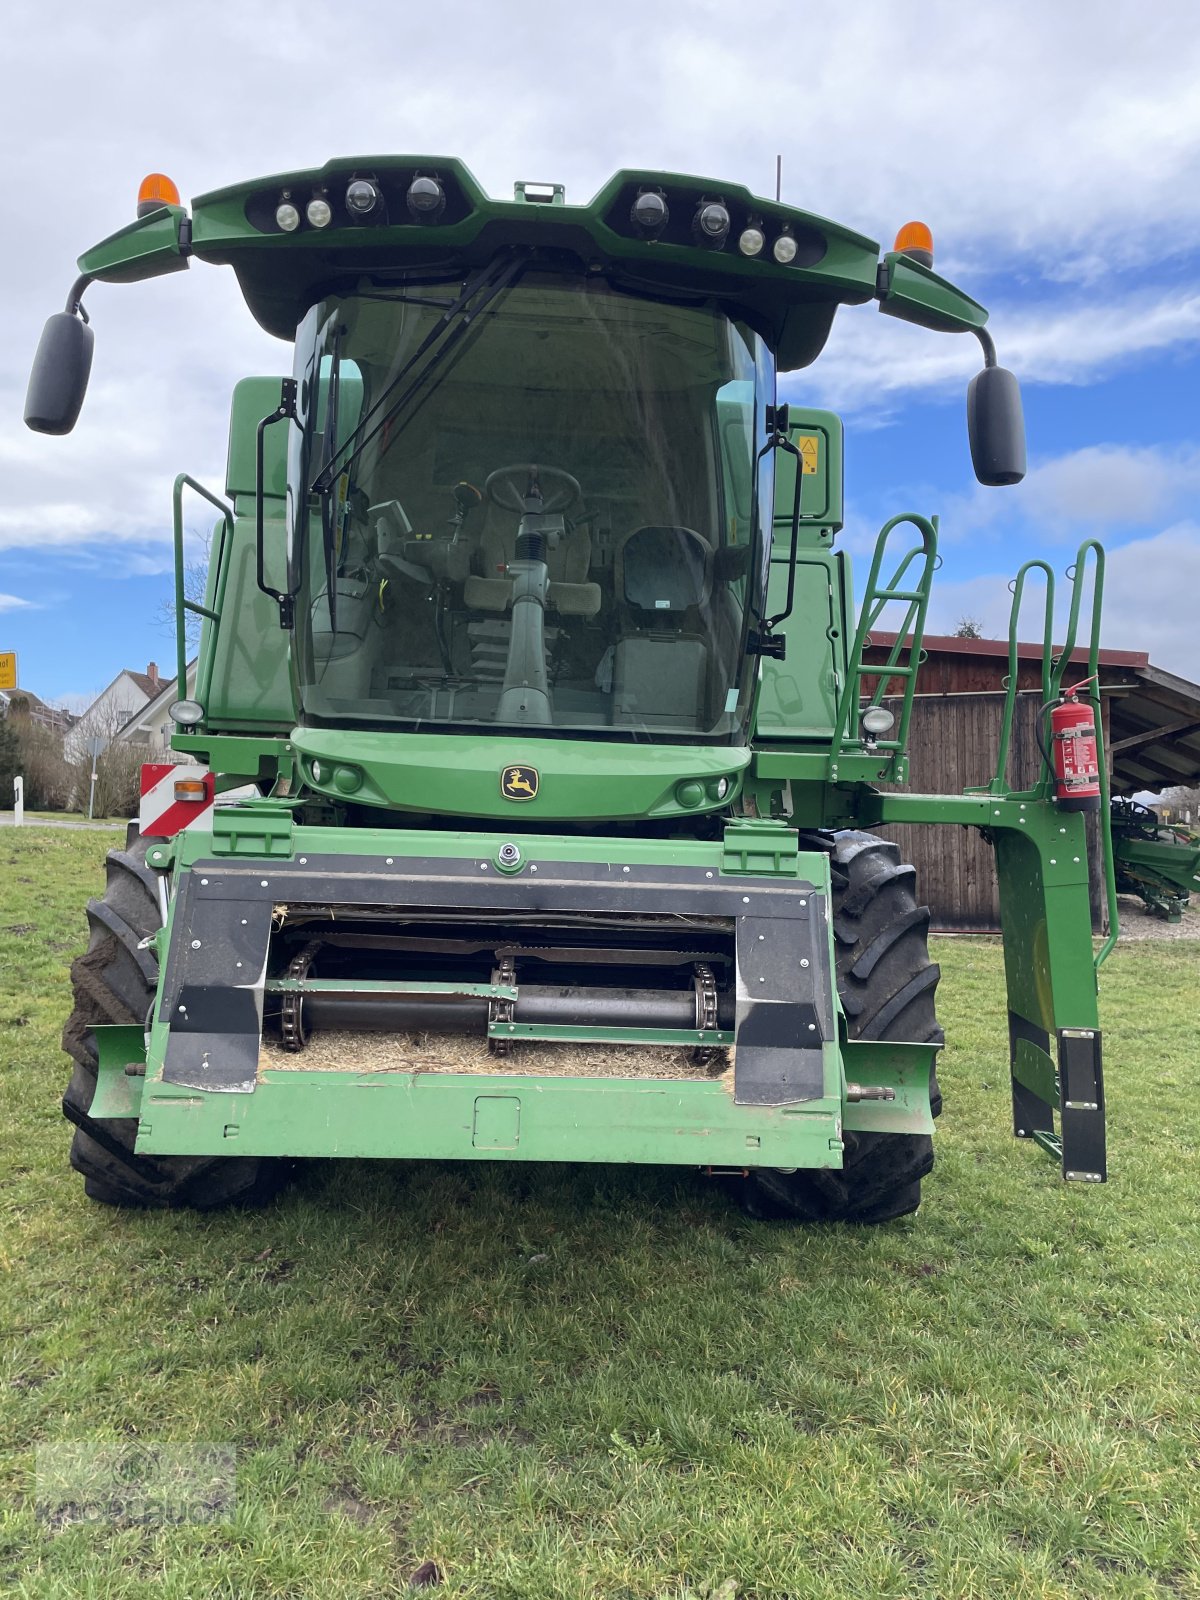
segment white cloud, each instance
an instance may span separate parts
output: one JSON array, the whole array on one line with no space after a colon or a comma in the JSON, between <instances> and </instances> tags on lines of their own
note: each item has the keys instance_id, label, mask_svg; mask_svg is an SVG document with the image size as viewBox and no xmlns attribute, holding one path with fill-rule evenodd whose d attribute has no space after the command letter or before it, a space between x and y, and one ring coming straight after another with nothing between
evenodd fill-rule
<instances>
[{"instance_id":1,"label":"white cloud","mask_svg":"<svg viewBox=\"0 0 1200 1600\"><path fill-rule=\"evenodd\" d=\"M1138 358L1171 350L1186 359L1200 343L1200 295L1179 290L1171 293L1134 293L1101 302L1092 297L1084 304L994 309L991 319L1001 364L1015 371L1023 383L1082 384L1093 381ZM918 392L964 393L967 380L983 364L979 345L971 335L937 336L864 307L843 309L837 318L824 354L814 369L784 379L786 392L847 413L858 410L891 412L899 395Z\"/></svg>"},{"instance_id":2,"label":"white cloud","mask_svg":"<svg viewBox=\"0 0 1200 1600\"><path fill-rule=\"evenodd\" d=\"M941 499L940 543L945 550L983 535L1013 544L1035 532L1037 544L1056 544L1089 536L1120 537L1123 533L1164 523L1185 515L1200 496L1200 446L1155 447L1105 443L1090 446L1033 464L1023 483L999 491L973 483L965 494L945 496Z\"/></svg>"},{"instance_id":3,"label":"white cloud","mask_svg":"<svg viewBox=\"0 0 1200 1600\"><path fill-rule=\"evenodd\" d=\"M1132 540L1107 552L1101 636L1102 647L1146 652L1154 665L1200 683L1200 633L1196 621L1195 597L1200 591L1200 523L1182 520L1146 538ZM929 633L952 633L965 616L980 621L985 638L1007 638L1011 597L1008 588L1010 573L984 575L957 581L935 582L928 621ZM1041 639L1044 589L1032 579L1026 588L1020 637L1037 642ZM1071 587L1061 572L1056 581L1056 642L1064 636ZM1084 625L1077 643L1085 643L1089 607L1082 607Z\"/></svg>"},{"instance_id":4,"label":"white cloud","mask_svg":"<svg viewBox=\"0 0 1200 1600\"><path fill-rule=\"evenodd\" d=\"M0 612L11 611L21 609L34 609L33 603L15 595L0 593Z\"/></svg>"},{"instance_id":5,"label":"white cloud","mask_svg":"<svg viewBox=\"0 0 1200 1600\"><path fill-rule=\"evenodd\" d=\"M1031 300L1056 280L1053 308L1011 306L994 317L1002 359L1028 382L1081 383L1145 354L1175 347L1190 358L1200 337L1200 296L1164 286L1163 272L1200 244L1200 44L1192 0L1162 0L1150 10L1115 0L1065 6L1018 0L992 7L928 0L914 13L874 0L830 14L792 0L765 0L755 29L722 0L698 0L685 12L614 0L602 9L460 0L451 40L443 12L396 12L370 0L344 0L332 56L328 9L312 0L267 0L255 7L161 8L116 0L103 13L17 5L6 18L6 90L0 126L39 200L37 221L7 262L0 343L0 406L15 419L42 319L62 304L78 252L131 218L137 180L151 166L173 173L186 195L356 151L450 149L498 196L518 177L556 177L583 200L622 164L706 173L770 192L776 151L783 152L785 198L889 242L897 223L921 215L933 225L941 262L961 264L965 283L1022 277ZM159 282L88 292L98 338L93 388L75 436L47 441L9 427L0 437L5 482L0 547L115 550L124 544L153 562L170 539L170 481L181 467L220 487L229 390L243 373L286 370L290 352L254 329L230 273L199 267ZM960 390L979 361L974 339L935 338L864 309L840 315L828 355L805 386L855 411L885 410L907 392ZM1157 291L1112 291L1119 272L1150 263L1161 278ZM119 74L138 94L104 96L104 117L96 119L97 94ZM1089 282L1089 304L1068 303Z\"/></svg>"}]
</instances>

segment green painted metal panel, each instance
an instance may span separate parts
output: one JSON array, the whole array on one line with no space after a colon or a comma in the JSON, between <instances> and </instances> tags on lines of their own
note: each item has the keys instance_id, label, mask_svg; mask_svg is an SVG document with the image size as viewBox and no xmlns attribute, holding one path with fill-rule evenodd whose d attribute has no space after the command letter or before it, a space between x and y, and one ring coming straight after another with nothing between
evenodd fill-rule
<instances>
[{"instance_id":1,"label":"green painted metal panel","mask_svg":"<svg viewBox=\"0 0 1200 1600\"><path fill-rule=\"evenodd\" d=\"M187 212L181 207L165 206L135 221L102 241L78 258L79 273L106 283L131 283L186 269L189 264L182 246L181 230Z\"/></svg>"},{"instance_id":2,"label":"green painted metal panel","mask_svg":"<svg viewBox=\"0 0 1200 1600\"><path fill-rule=\"evenodd\" d=\"M983 328L988 319L988 311L948 281L903 253L890 252L883 258L886 289L879 308L884 313L938 332L968 332Z\"/></svg>"},{"instance_id":3,"label":"green painted metal panel","mask_svg":"<svg viewBox=\"0 0 1200 1600\"><path fill-rule=\"evenodd\" d=\"M304 727L296 729L291 739L310 787L340 799L349 792L356 802L418 813L502 819L519 828L523 815L535 820L642 819L680 817L723 808L734 797L751 753L746 749L684 745L623 744L538 736L522 730L510 734L455 737L446 733L384 733ZM501 792L501 774L512 765L534 770L539 778L535 797L511 801ZM698 785L704 798L694 807L681 802L676 791L690 782ZM338 772L352 769L360 779L351 791L339 788ZM725 794L717 787L725 779Z\"/></svg>"},{"instance_id":4,"label":"green painted metal panel","mask_svg":"<svg viewBox=\"0 0 1200 1600\"><path fill-rule=\"evenodd\" d=\"M845 1104L844 1125L847 1130L898 1133L932 1133L934 1125L930 1106L930 1081L939 1046L919 1043L869 1040L843 1040L841 1047L845 1078L848 1083L891 1088L896 1096L892 1101L853 1101Z\"/></svg>"},{"instance_id":5,"label":"green painted metal panel","mask_svg":"<svg viewBox=\"0 0 1200 1600\"><path fill-rule=\"evenodd\" d=\"M98 1055L97 1085L88 1113L95 1118L122 1118L135 1117L139 1114L144 1078L140 1073L131 1075L126 1070L127 1066L144 1067L146 1055L144 1032L140 1025L98 1024L93 1026Z\"/></svg>"},{"instance_id":6,"label":"green painted metal panel","mask_svg":"<svg viewBox=\"0 0 1200 1600\"><path fill-rule=\"evenodd\" d=\"M1015 1040L1011 1075L1020 1083L1048 1105L1057 1107L1060 1098L1058 1072L1055 1062L1049 1054L1034 1042L1023 1038Z\"/></svg>"},{"instance_id":7,"label":"green painted metal panel","mask_svg":"<svg viewBox=\"0 0 1200 1600\"><path fill-rule=\"evenodd\" d=\"M627 864L631 867L689 866L719 874L725 871L724 845L720 840L523 832L518 828L489 832L401 827L381 828L318 826L297 824L291 827L290 857L299 861L307 857L347 855L379 858L383 863L403 865L403 857L435 859L476 859L499 867L499 851L504 842L516 843L526 864L544 862L590 862ZM784 876L795 876L827 894L830 880L828 857L824 852L804 851L778 859L789 867ZM179 868L186 868L213 857L212 834L192 828L173 841ZM257 813L269 810L272 803L263 801L254 808ZM279 814L291 820L286 805L280 805ZM232 806L219 814L236 814Z\"/></svg>"},{"instance_id":8,"label":"green painted metal panel","mask_svg":"<svg viewBox=\"0 0 1200 1600\"><path fill-rule=\"evenodd\" d=\"M275 412L280 404L282 378L274 377L245 377L235 385L232 401L227 459L226 492L229 497L255 496L257 491L257 429L261 420ZM278 426L266 430L264 437L264 464L263 485L264 495L282 500L286 493L287 459L287 427Z\"/></svg>"},{"instance_id":9,"label":"green painted metal panel","mask_svg":"<svg viewBox=\"0 0 1200 1600\"><path fill-rule=\"evenodd\" d=\"M393 155L340 158L320 168L280 174L201 195L193 203L192 249L201 259L235 266L250 311L267 330L289 339L307 309L339 274L355 277L403 266L444 265L449 257L469 267L515 245L571 251L584 261L635 270L640 281L677 289L681 281L741 303L764 324L783 368L807 365L822 349L838 303L861 304L875 297L879 244L831 221L752 194L742 186L700 177L642 170L617 172L588 205L539 205L490 199L461 162L446 157ZM631 200L642 185L665 188L680 222L705 197L722 196L738 229L753 215L775 231L785 224L819 247L807 264L778 265L768 252L751 261L731 245L718 252L697 247L688 228L655 241L637 236L629 220ZM437 222L413 223L399 193L389 208L386 225L363 227L344 222L339 197L352 175L369 173L387 190L417 171L438 173L448 195L447 211ZM281 233L272 222L275 204L285 190L303 200L319 188L334 202L336 218L330 228Z\"/></svg>"},{"instance_id":10,"label":"green painted metal panel","mask_svg":"<svg viewBox=\"0 0 1200 1600\"><path fill-rule=\"evenodd\" d=\"M806 544L829 544L831 534L843 527L844 475L844 430L841 418L829 411L789 406L788 438L801 454L801 541ZM796 458L782 449L775 455L774 532L777 550L786 555L795 495Z\"/></svg>"},{"instance_id":11,"label":"green painted metal panel","mask_svg":"<svg viewBox=\"0 0 1200 1600\"><path fill-rule=\"evenodd\" d=\"M472 1145L474 1149L490 1152L515 1151L520 1141L521 1097L516 1095L478 1095L475 1100L472 1130Z\"/></svg>"},{"instance_id":12,"label":"green painted metal panel","mask_svg":"<svg viewBox=\"0 0 1200 1600\"><path fill-rule=\"evenodd\" d=\"M495 1022L488 1025L488 1037L495 1039L524 1039L576 1043L609 1043L613 1044L716 1047L727 1046L734 1042L734 1032L726 1030L687 1030L681 1029L570 1025L535 1023Z\"/></svg>"},{"instance_id":13,"label":"green painted metal panel","mask_svg":"<svg viewBox=\"0 0 1200 1600\"><path fill-rule=\"evenodd\" d=\"M267 1070L253 1094L205 1094L147 1083L137 1146L138 1153L272 1155L430 1159L505 1159L730 1166L837 1167L841 1164L841 1108L836 1100L779 1108L735 1106L730 1089L717 1080L572 1079L519 1074L345 1073ZM478 1115L479 1099L517 1100L520 1108L490 1106ZM475 1141L481 1127L485 1138L518 1138L516 1142L481 1145Z\"/></svg>"},{"instance_id":14,"label":"green painted metal panel","mask_svg":"<svg viewBox=\"0 0 1200 1600\"><path fill-rule=\"evenodd\" d=\"M782 661L764 657L755 716L755 740L812 739L829 741L836 718L838 686L833 630L839 630L834 590L836 566L831 556L818 552L805 552L797 560L793 614L778 630L787 638L787 655ZM786 598L788 571L778 543L771 565L767 610L774 613L782 608Z\"/></svg>"}]
</instances>

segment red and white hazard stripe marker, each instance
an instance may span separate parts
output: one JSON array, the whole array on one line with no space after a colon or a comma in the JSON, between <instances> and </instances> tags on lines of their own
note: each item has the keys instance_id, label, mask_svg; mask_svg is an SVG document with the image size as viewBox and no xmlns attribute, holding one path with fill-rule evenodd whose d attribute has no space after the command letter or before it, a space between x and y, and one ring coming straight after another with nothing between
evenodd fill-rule
<instances>
[{"instance_id":1,"label":"red and white hazard stripe marker","mask_svg":"<svg viewBox=\"0 0 1200 1600\"><path fill-rule=\"evenodd\" d=\"M215 794L215 778L211 771L202 766L165 763L145 763L141 770L141 795L139 815L139 832L146 837L169 838L190 828L206 827L211 823Z\"/></svg>"}]
</instances>

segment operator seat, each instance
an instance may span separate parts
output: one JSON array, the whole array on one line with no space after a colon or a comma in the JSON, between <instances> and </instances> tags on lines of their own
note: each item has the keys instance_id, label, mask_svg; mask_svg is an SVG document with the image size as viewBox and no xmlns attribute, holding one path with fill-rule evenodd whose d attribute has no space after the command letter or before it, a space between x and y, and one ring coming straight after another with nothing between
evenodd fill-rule
<instances>
[{"instance_id":1,"label":"operator seat","mask_svg":"<svg viewBox=\"0 0 1200 1600\"><path fill-rule=\"evenodd\" d=\"M682 731L703 731L711 725L709 710L710 642L704 615L712 593L713 551L701 535L685 526L643 526L626 535L616 549L614 564L615 591L622 610L622 634L614 647L612 719L613 724L640 724Z\"/></svg>"},{"instance_id":2,"label":"operator seat","mask_svg":"<svg viewBox=\"0 0 1200 1600\"><path fill-rule=\"evenodd\" d=\"M508 564L516 558L516 542L520 519L514 514L489 504L474 561L480 570L467 578L464 587L464 604L468 610L504 613L510 610L514 583L505 575ZM586 581L591 562L591 538L586 524L567 528L567 532L546 554L549 580L548 608L564 616L594 617L601 608L601 592L598 584Z\"/></svg>"}]
</instances>

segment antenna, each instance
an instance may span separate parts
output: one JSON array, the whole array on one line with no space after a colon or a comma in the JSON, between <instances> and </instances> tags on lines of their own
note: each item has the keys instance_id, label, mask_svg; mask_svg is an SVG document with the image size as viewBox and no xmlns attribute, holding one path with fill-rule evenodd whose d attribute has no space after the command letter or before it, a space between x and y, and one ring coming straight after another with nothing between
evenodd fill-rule
<instances>
[{"instance_id":1,"label":"antenna","mask_svg":"<svg viewBox=\"0 0 1200 1600\"><path fill-rule=\"evenodd\" d=\"M782 155L777 153L776 162L776 186L775 199L778 204L781 199L782 165Z\"/></svg>"}]
</instances>

